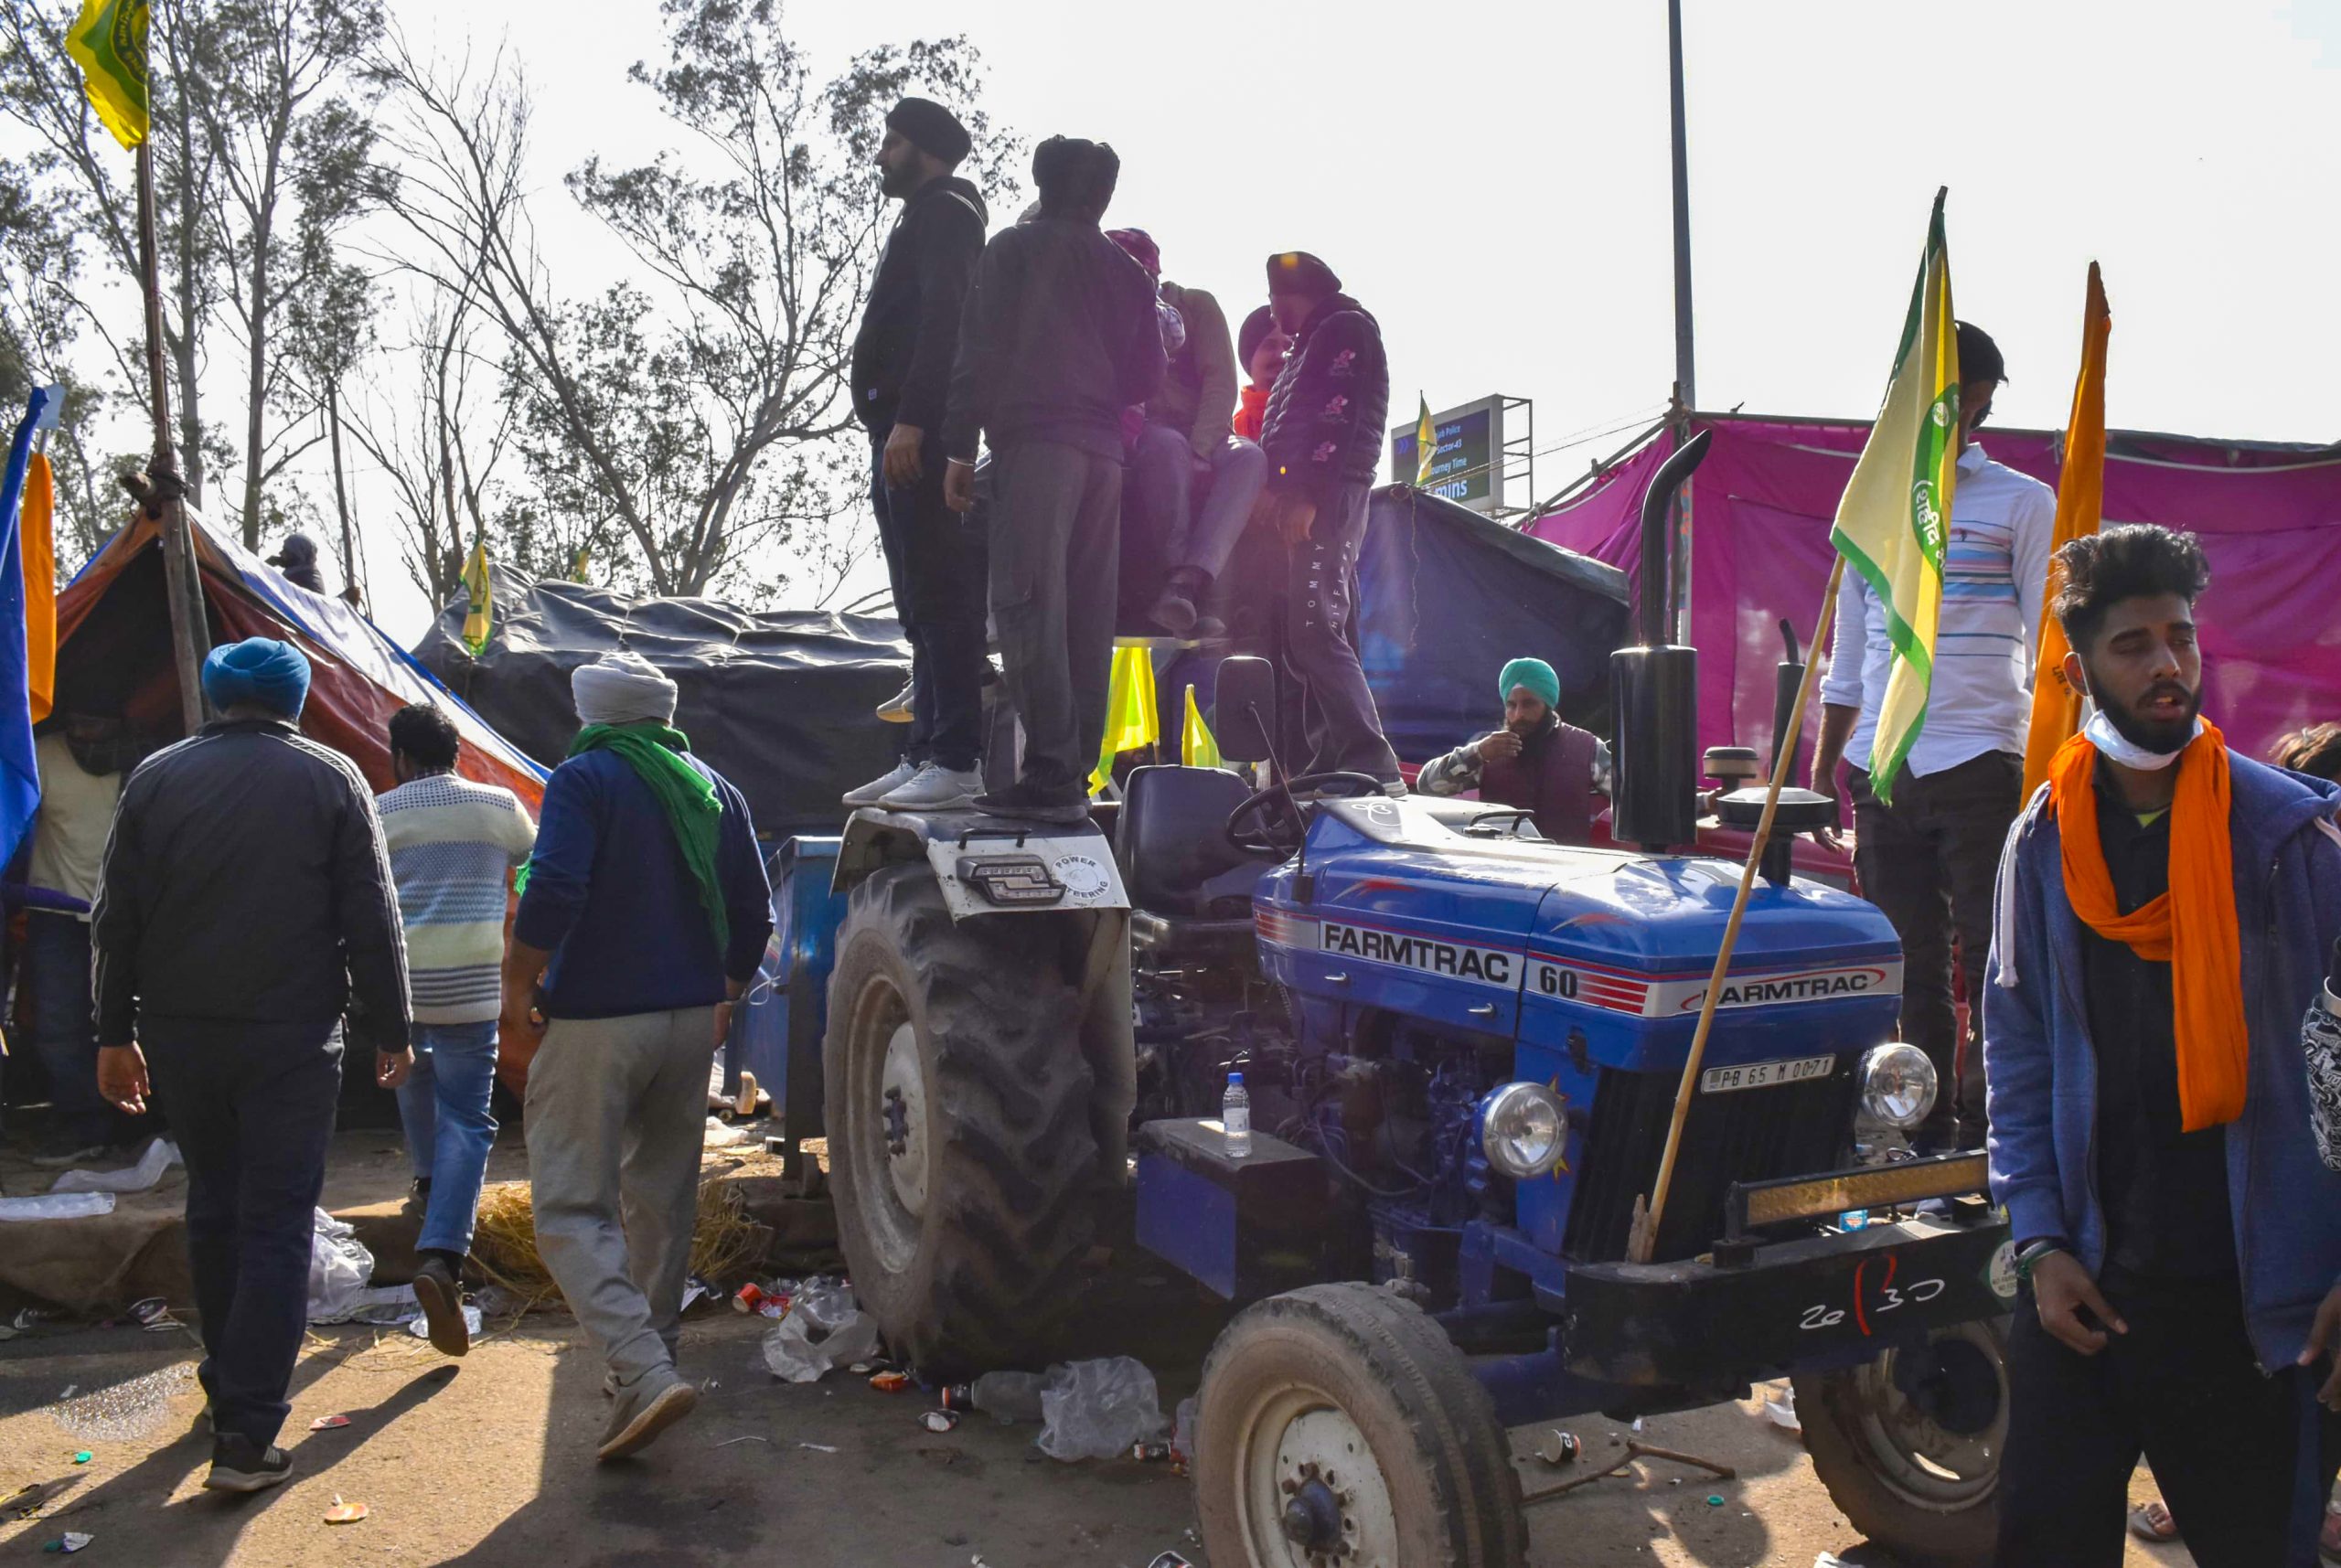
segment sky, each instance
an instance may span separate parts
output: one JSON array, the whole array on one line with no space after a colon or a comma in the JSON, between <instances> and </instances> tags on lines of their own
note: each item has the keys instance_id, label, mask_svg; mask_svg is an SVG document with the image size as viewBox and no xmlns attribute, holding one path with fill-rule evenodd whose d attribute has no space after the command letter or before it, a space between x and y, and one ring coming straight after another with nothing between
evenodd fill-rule
<instances>
[{"instance_id":1,"label":"sky","mask_svg":"<svg viewBox=\"0 0 2341 1568\"><path fill-rule=\"evenodd\" d=\"M1947 223L1957 311L1994 335L2010 366L1994 423L2061 427L2077 367L2085 267L2100 261L2114 315L2107 405L2113 426L2262 440L2341 440L2341 314L2330 284L2341 222L2341 0L1920 5L1890 0L1684 0L1698 404L1705 409L1866 418L1882 394L1937 186L1949 187ZM1167 278L1215 292L1235 321L1261 299L1266 255L1299 247L1324 257L1385 328L1395 420L1422 394L1436 411L1501 392L1534 401L1537 495L1554 494L1661 411L1674 376L1665 19L1663 0L1311 5L1194 0L1171 7L970 0L792 5L784 25L823 64L880 43L965 33L985 56L992 121L1032 143L1057 132L1112 142L1123 164L1109 221L1146 227L1160 244ZM568 201L561 177L591 152L637 159L679 141L625 68L663 52L655 0L387 0L413 42L452 52L512 42L536 86L536 217L571 288L594 291L625 267L618 244ZM357 485L379 621L411 645L430 613L399 567L387 493L364 475Z\"/></svg>"}]
</instances>

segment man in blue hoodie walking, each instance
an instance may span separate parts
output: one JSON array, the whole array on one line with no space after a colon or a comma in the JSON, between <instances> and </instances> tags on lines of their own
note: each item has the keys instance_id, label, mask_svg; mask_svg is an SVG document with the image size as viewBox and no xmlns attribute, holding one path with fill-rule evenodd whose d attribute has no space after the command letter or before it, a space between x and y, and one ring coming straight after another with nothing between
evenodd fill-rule
<instances>
[{"instance_id":1,"label":"man in blue hoodie walking","mask_svg":"<svg viewBox=\"0 0 2341 1568\"><path fill-rule=\"evenodd\" d=\"M2193 536L2127 525L2067 544L2054 607L2072 647L2065 675L2097 704L2013 829L2001 870L1992 978L1983 997L1993 1194L2009 1211L2024 1289L2008 1343L2009 1427L2003 1465L1999 1568L2118 1568L2131 1473L2144 1455L2198 1568L2314 1565L2321 1509L2341 1457L2341 1175L2325 1167L2314 1145L2302 1032L2341 923L2341 788L2233 753L2199 713L2201 666L2193 613L2209 571Z\"/></svg>"}]
</instances>

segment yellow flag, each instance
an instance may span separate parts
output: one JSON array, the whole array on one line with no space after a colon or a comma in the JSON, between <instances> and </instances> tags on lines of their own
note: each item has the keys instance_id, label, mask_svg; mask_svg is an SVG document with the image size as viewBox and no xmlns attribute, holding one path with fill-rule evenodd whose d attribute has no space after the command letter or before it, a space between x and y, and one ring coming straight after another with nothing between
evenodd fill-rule
<instances>
[{"instance_id":1,"label":"yellow flag","mask_svg":"<svg viewBox=\"0 0 2341 1568\"><path fill-rule=\"evenodd\" d=\"M1100 794L1111 781L1114 761L1119 752L1154 745L1160 738L1157 692L1150 650L1140 645L1116 648L1110 680L1106 731L1097 769L1089 779L1091 795Z\"/></svg>"},{"instance_id":2,"label":"yellow flag","mask_svg":"<svg viewBox=\"0 0 2341 1568\"><path fill-rule=\"evenodd\" d=\"M67 35L67 51L83 70L86 94L99 120L125 149L134 149L145 141L148 133L148 0L85 0L80 16Z\"/></svg>"},{"instance_id":3,"label":"yellow flag","mask_svg":"<svg viewBox=\"0 0 2341 1568\"><path fill-rule=\"evenodd\" d=\"M1219 768L1223 763L1214 737L1200 713L1193 685L1190 684L1185 688L1181 749L1181 763L1190 767Z\"/></svg>"},{"instance_id":4,"label":"yellow flag","mask_svg":"<svg viewBox=\"0 0 2341 1568\"><path fill-rule=\"evenodd\" d=\"M2072 539L2097 531L2101 522L2106 439L2104 382L2111 319L2097 262L2088 272L2082 356L2064 444L2051 551ZM2058 573L2052 563L2037 630L2034 702L2026 749L2025 787L2027 797L2047 778L2051 757L2081 723L2082 698L2067 684L2061 668L2068 645L2049 604Z\"/></svg>"},{"instance_id":5,"label":"yellow flag","mask_svg":"<svg viewBox=\"0 0 2341 1568\"><path fill-rule=\"evenodd\" d=\"M571 575L571 581L583 585L587 582L591 560L590 544L581 544L573 553Z\"/></svg>"},{"instance_id":6,"label":"yellow flag","mask_svg":"<svg viewBox=\"0 0 2341 1568\"><path fill-rule=\"evenodd\" d=\"M483 653L490 638L493 614L491 577L483 538L478 538L465 568L463 581L469 603L462 635L467 648L475 657Z\"/></svg>"},{"instance_id":7,"label":"yellow flag","mask_svg":"<svg viewBox=\"0 0 2341 1568\"><path fill-rule=\"evenodd\" d=\"M53 527L53 481L47 455L37 452L30 454L21 503L20 539L24 584L28 695L31 720L37 725L52 711L56 672L57 633Z\"/></svg>"},{"instance_id":8,"label":"yellow flag","mask_svg":"<svg viewBox=\"0 0 2341 1568\"><path fill-rule=\"evenodd\" d=\"M1427 407L1427 399L1418 393L1419 414L1416 435L1417 449L1417 470L1415 482L1417 486L1427 485L1432 477L1438 452L1436 429Z\"/></svg>"},{"instance_id":9,"label":"yellow flag","mask_svg":"<svg viewBox=\"0 0 2341 1568\"><path fill-rule=\"evenodd\" d=\"M1870 758L1856 763L1866 769L1878 799L1890 802L1893 780L1924 724L1940 610L1944 558L1959 456L1960 389L1956 330L1943 219L1946 191L1939 191L1887 395L1837 509L1831 541L1882 603L1893 656Z\"/></svg>"}]
</instances>

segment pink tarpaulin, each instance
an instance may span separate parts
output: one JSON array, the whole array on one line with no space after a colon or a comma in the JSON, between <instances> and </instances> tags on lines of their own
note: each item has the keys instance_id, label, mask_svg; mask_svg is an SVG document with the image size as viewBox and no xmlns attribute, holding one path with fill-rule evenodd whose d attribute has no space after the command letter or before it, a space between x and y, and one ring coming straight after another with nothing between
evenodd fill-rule
<instances>
[{"instance_id":1,"label":"pink tarpaulin","mask_svg":"<svg viewBox=\"0 0 2341 1568\"><path fill-rule=\"evenodd\" d=\"M2214 581L2198 609L2206 677L2205 710L2238 750L2262 756L2280 735L2305 724L2341 719L2341 617L2332 607L2341 565L2341 451L2112 432L2105 475L2105 521L2151 523L2197 533L2210 560ZM1861 423L1695 416L1692 428L1713 432L1711 452L1689 485L1691 550L1689 639L1700 651L1700 745L1771 746L1773 668L1782 656L1779 623L1785 616L1809 644L1830 565L1829 524L1868 427ZM1530 525L1534 536L1637 572L1639 502L1673 442L1664 432L1610 469L1587 493ZM1985 429L1981 439L1988 456L2054 485L2062 433ZM1807 714L1806 756L1814 720Z\"/></svg>"}]
</instances>

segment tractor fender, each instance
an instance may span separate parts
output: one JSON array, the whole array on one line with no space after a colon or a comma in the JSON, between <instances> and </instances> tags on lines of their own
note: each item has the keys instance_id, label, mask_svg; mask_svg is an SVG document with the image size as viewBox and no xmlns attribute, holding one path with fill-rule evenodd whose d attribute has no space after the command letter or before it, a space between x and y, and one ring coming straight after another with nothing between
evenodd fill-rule
<instances>
[{"instance_id":1,"label":"tractor fender","mask_svg":"<svg viewBox=\"0 0 2341 1568\"><path fill-rule=\"evenodd\" d=\"M845 826L832 888L840 895L885 866L924 859L929 862L954 923L971 916L1127 911L1131 907L1109 839L1093 822L1074 826L1020 822L971 812L906 814L863 807Z\"/></svg>"}]
</instances>

